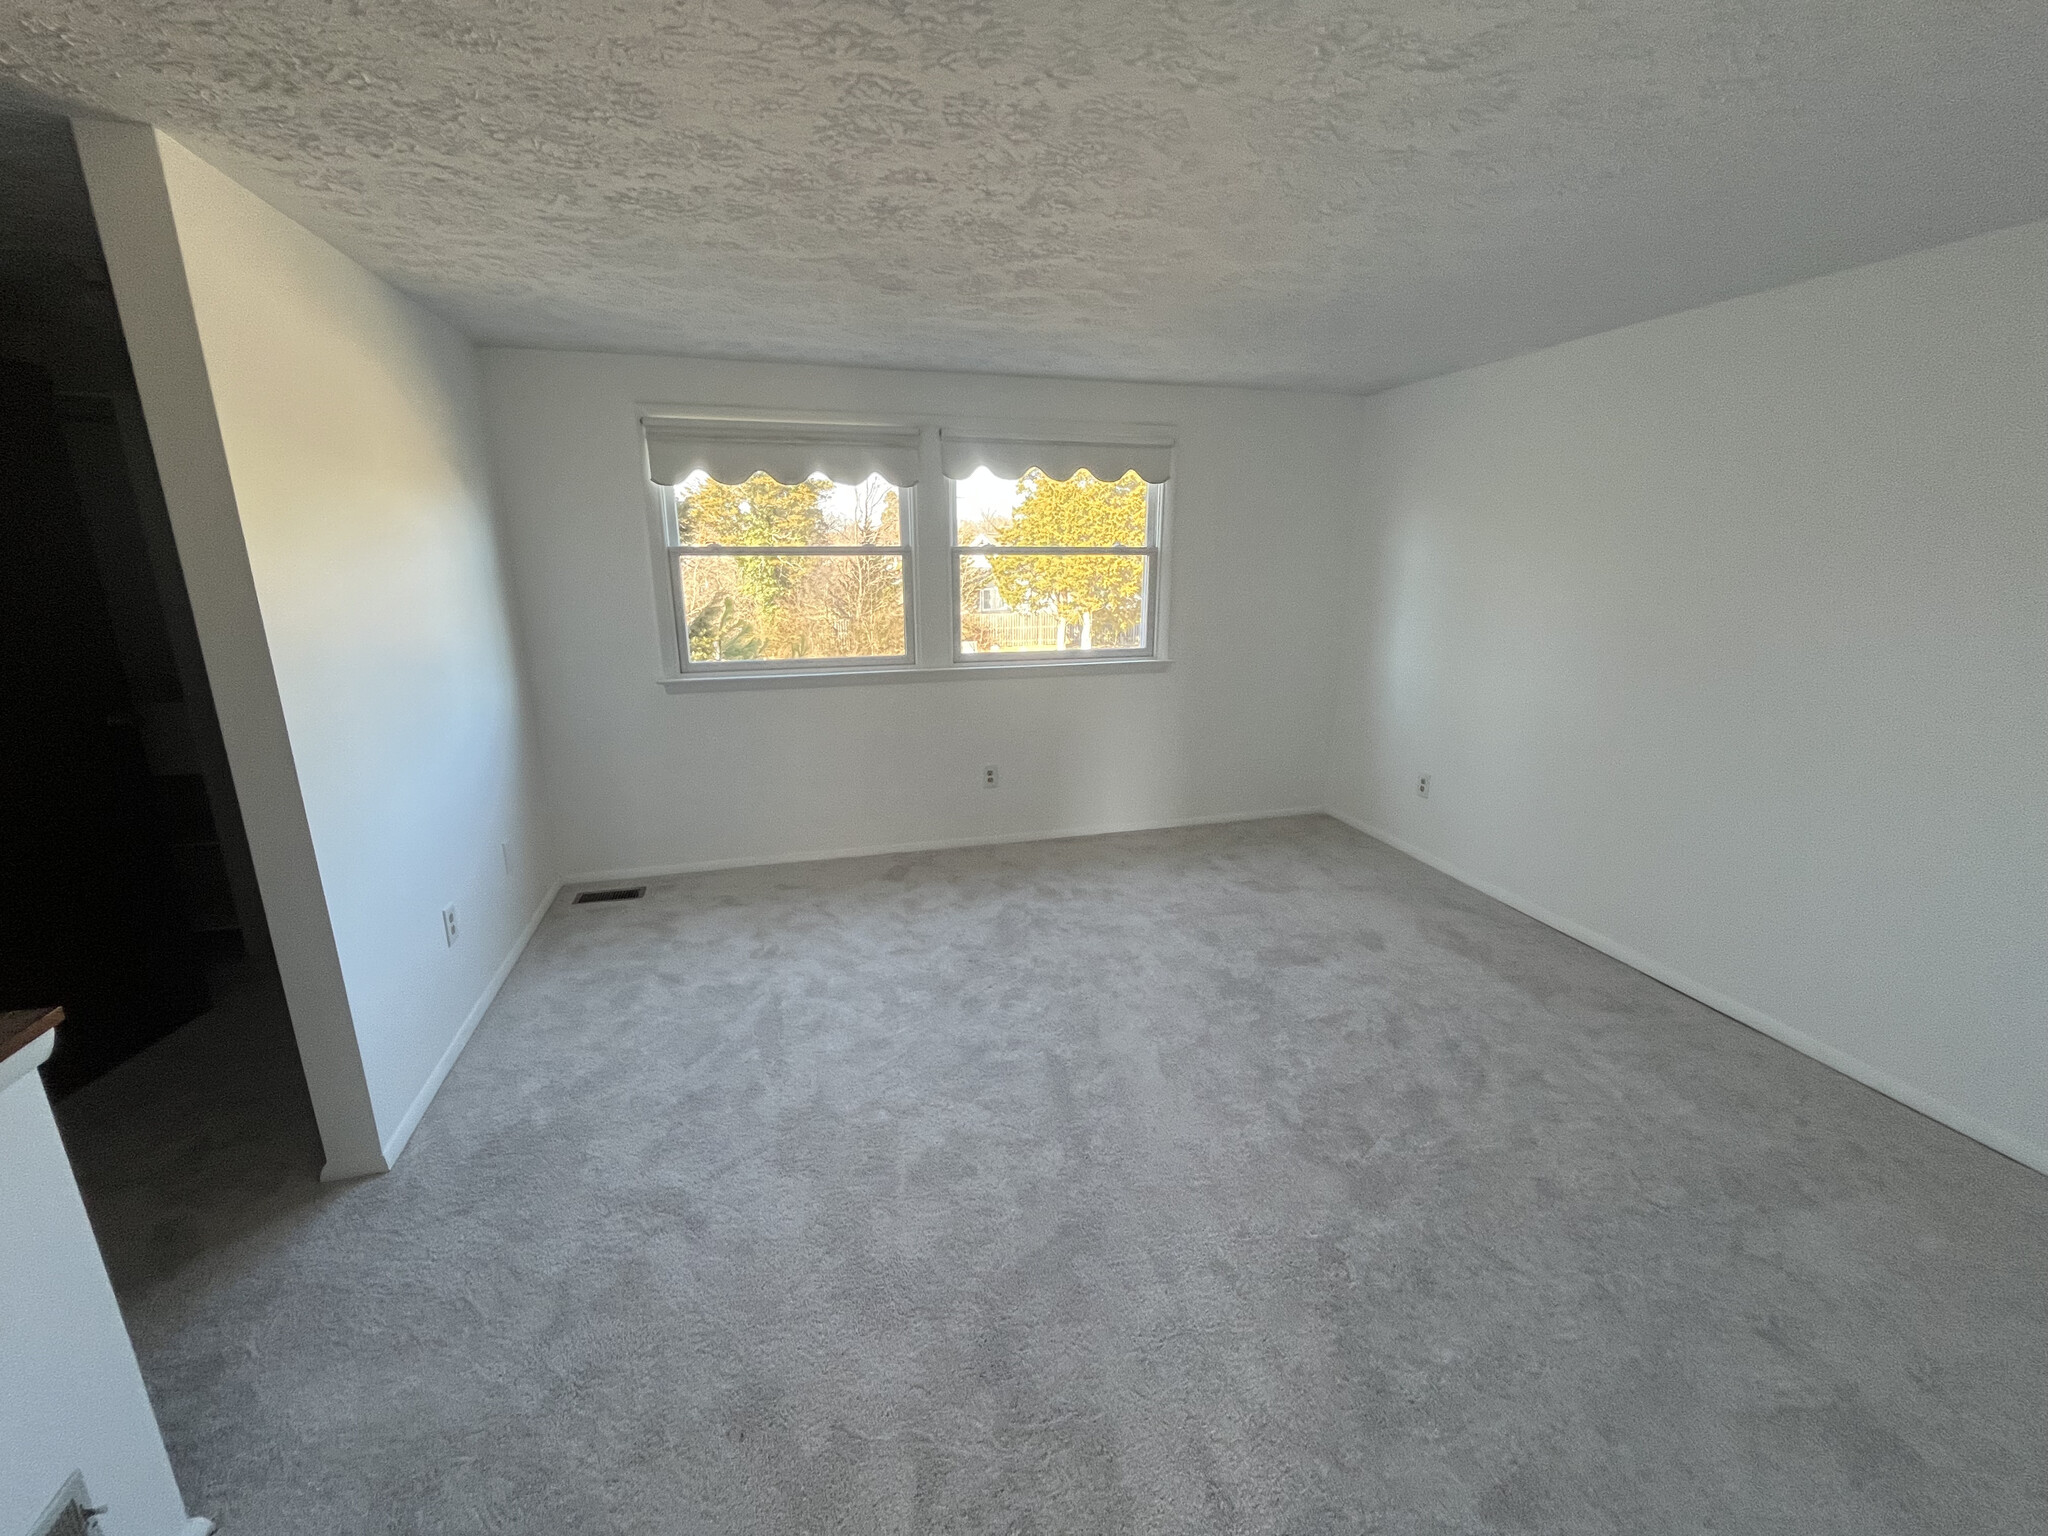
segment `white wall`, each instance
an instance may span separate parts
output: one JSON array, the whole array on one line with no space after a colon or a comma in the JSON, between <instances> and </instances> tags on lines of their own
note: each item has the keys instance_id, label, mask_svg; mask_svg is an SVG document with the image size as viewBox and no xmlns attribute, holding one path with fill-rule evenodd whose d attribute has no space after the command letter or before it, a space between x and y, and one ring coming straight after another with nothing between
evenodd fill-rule
<instances>
[{"instance_id":1,"label":"white wall","mask_svg":"<svg viewBox=\"0 0 2048 1536\"><path fill-rule=\"evenodd\" d=\"M75 1469L83 1474L90 1497L108 1508L100 1524L106 1536L171 1536L187 1529L184 1508L121 1314L34 1064L49 1052L48 1035L0 1066L0 1299L0 1532L26 1532Z\"/></svg>"},{"instance_id":2,"label":"white wall","mask_svg":"<svg viewBox=\"0 0 2048 1536\"><path fill-rule=\"evenodd\" d=\"M379 1170L397 1153L508 966L550 885L531 773L532 744L499 559L471 348L460 334L162 135L130 124L79 123L78 136L212 678L333 1176ZM444 946L440 911L458 908L460 942Z\"/></svg>"},{"instance_id":3,"label":"white wall","mask_svg":"<svg viewBox=\"0 0 2048 1536\"><path fill-rule=\"evenodd\" d=\"M2048 1170L2048 223L2038 223L1645 324L1381 395L1366 403L1364 481L1332 740L1330 803L1340 813L2026 1161Z\"/></svg>"},{"instance_id":4,"label":"white wall","mask_svg":"<svg viewBox=\"0 0 2048 1536\"><path fill-rule=\"evenodd\" d=\"M514 350L484 351L485 397L537 702L555 849L571 876L1074 831L1096 831L1314 807L1320 800L1332 538L1355 456L1356 401L1341 397ZM750 406L926 419L948 416L1166 423L1177 428L1171 534L1170 664L1157 671L1042 677L976 675L724 692L664 691L639 407L659 404ZM979 787L983 763L1002 768L999 790Z\"/></svg>"}]
</instances>

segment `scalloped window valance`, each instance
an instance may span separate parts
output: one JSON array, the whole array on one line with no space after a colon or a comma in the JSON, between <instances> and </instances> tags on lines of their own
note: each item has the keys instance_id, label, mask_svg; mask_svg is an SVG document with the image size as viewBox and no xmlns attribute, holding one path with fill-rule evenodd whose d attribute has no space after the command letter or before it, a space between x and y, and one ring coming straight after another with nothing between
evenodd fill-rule
<instances>
[{"instance_id":1,"label":"scalloped window valance","mask_svg":"<svg viewBox=\"0 0 2048 1536\"><path fill-rule=\"evenodd\" d=\"M700 470L723 484L740 484L759 472L791 486L819 474L840 484L859 484L874 474L898 488L914 486L921 476L920 438L916 431L768 423L650 419L645 425L650 478L657 484L675 487Z\"/></svg>"},{"instance_id":2,"label":"scalloped window valance","mask_svg":"<svg viewBox=\"0 0 2048 1536\"><path fill-rule=\"evenodd\" d=\"M949 479L965 479L984 466L1001 479L1019 479L1034 468L1056 479L1067 479L1084 470L1100 480L1115 481L1133 470L1147 484L1162 484L1171 477L1172 441L1098 442L971 434L958 436L941 431L942 470Z\"/></svg>"}]
</instances>

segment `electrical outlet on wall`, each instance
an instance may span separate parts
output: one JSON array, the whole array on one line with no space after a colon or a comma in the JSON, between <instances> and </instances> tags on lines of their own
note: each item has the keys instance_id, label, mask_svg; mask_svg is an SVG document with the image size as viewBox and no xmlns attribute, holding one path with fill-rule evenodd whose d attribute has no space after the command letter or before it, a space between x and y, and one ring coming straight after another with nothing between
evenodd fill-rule
<instances>
[{"instance_id":1,"label":"electrical outlet on wall","mask_svg":"<svg viewBox=\"0 0 2048 1536\"><path fill-rule=\"evenodd\" d=\"M450 948L457 942L459 931L456 909L452 904L443 908L441 913L445 944Z\"/></svg>"},{"instance_id":2,"label":"electrical outlet on wall","mask_svg":"<svg viewBox=\"0 0 2048 1536\"><path fill-rule=\"evenodd\" d=\"M985 765L982 771L982 779L983 787L989 789L996 789L998 785L998 767L994 765Z\"/></svg>"},{"instance_id":3,"label":"electrical outlet on wall","mask_svg":"<svg viewBox=\"0 0 2048 1536\"><path fill-rule=\"evenodd\" d=\"M1419 777L1417 784L1417 794L1423 798L1428 798L1430 787L1430 777L1425 773Z\"/></svg>"}]
</instances>

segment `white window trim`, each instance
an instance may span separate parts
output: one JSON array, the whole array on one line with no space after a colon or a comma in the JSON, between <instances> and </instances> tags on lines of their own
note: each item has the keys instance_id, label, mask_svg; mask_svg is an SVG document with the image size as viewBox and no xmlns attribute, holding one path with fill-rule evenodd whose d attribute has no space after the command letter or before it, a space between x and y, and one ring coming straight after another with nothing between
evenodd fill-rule
<instances>
[{"instance_id":1,"label":"white window trim","mask_svg":"<svg viewBox=\"0 0 2048 1536\"><path fill-rule=\"evenodd\" d=\"M1171 479L1148 487L1148 524L1153 532L1152 542L1139 546L1050 546L1019 549L1003 546L960 545L954 479L945 480L947 507L947 558L951 595L947 610L953 665L975 670L996 669L1020 665L1064 665L1064 652L965 653L962 649L960 575L963 555L982 553L1067 553L1084 554L1117 553L1148 557L1144 628L1146 644L1141 647L1085 653L1073 664L1088 665L1102 662L1163 660L1161 610L1155 601L1163 588L1166 501Z\"/></svg>"},{"instance_id":2,"label":"white window trim","mask_svg":"<svg viewBox=\"0 0 2048 1536\"><path fill-rule=\"evenodd\" d=\"M1147 649L1109 652L960 655L953 485L943 474L940 433L1103 443L1172 444L1170 426L947 417L879 417L782 409L643 404L636 408L635 429L643 455L638 469L645 487L659 649L659 684L671 693L964 678L1106 675L1163 670L1168 664L1171 511L1173 479L1155 486L1154 543L1131 552L1152 554ZM699 421L919 433L921 448L920 483L902 490L904 523L902 529L908 658L828 658L782 667L750 662L688 662L683 638L673 490L652 482L645 459L645 423Z\"/></svg>"}]
</instances>

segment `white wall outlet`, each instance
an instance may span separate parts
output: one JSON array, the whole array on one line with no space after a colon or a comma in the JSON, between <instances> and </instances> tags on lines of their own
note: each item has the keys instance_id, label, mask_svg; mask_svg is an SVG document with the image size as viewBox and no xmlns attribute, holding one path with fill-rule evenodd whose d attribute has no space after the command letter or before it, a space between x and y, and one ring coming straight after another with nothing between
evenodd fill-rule
<instances>
[{"instance_id":1,"label":"white wall outlet","mask_svg":"<svg viewBox=\"0 0 2048 1536\"><path fill-rule=\"evenodd\" d=\"M998 787L998 767L994 765L985 765L982 771L982 778L983 788L994 789Z\"/></svg>"},{"instance_id":2,"label":"white wall outlet","mask_svg":"<svg viewBox=\"0 0 2048 1536\"><path fill-rule=\"evenodd\" d=\"M1429 776L1425 774L1420 776L1417 782L1417 792L1420 797L1427 798L1429 794L1430 782Z\"/></svg>"},{"instance_id":3,"label":"white wall outlet","mask_svg":"<svg viewBox=\"0 0 2048 1536\"><path fill-rule=\"evenodd\" d=\"M450 948L457 942L459 931L456 909L451 905L443 908L441 914L445 944Z\"/></svg>"}]
</instances>

